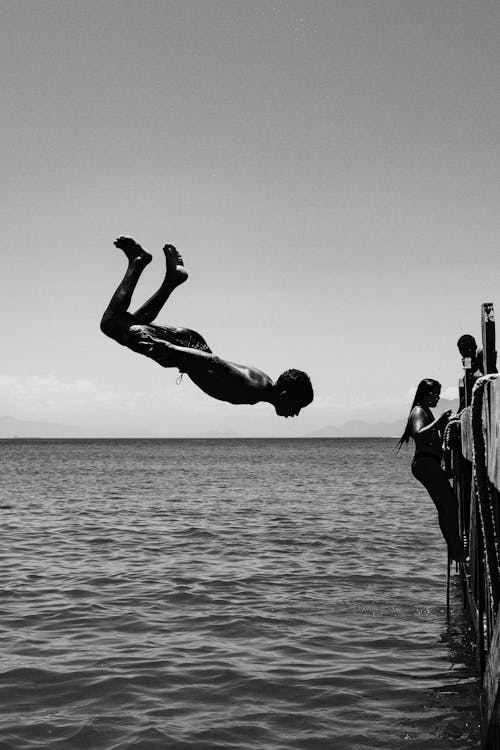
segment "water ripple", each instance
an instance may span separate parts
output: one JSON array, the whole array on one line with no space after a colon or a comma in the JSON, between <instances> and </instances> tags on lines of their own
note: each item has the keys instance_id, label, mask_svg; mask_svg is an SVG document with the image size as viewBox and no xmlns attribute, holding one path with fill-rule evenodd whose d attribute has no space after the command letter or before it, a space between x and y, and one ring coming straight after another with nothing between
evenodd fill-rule
<instances>
[{"instance_id":1,"label":"water ripple","mask_svg":"<svg viewBox=\"0 0 500 750\"><path fill-rule=\"evenodd\" d=\"M391 441L316 441L255 440L244 441L0 441L3 485L0 497L4 542L0 555L3 583L0 630L3 657L0 674L0 750L92 748L96 750L234 748L238 750L340 750L470 748L478 746L477 679L469 626L463 618L459 587L453 589L453 617L447 623L444 605L446 555L430 500L409 475L409 456L393 456Z\"/></svg>"}]
</instances>

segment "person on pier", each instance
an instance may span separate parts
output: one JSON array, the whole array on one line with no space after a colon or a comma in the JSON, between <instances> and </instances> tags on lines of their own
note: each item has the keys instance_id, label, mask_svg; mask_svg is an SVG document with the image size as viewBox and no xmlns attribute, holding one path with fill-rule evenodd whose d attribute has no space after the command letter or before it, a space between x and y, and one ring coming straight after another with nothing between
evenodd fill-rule
<instances>
[{"instance_id":1,"label":"person on pier","mask_svg":"<svg viewBox=\"0 0 500 750\"><path fill-rule=\"evenodd\" d=\"M423 379L418 385L410 411L406 427L397 445L397 451L413 437L415 444L415 453L411 467L413 475L425 488L436 506L440 528L448 547L449 558L461 562L465 560L464 548L459 536L458 517L458 500L441 465L443 433L452 412L448 410L435 419L431 411L437 404L440 398L441 386L435 379Z\"/></svg>"},{"instance_id":2,"label":"person on pier","mask_svg":"<svg viewBox=\"0 0 500 750\"><path fill-rule=\"evenodd\" d=\"M313 390L308 374L292 368L281 374L275 382L266 374L254 367L228 362L213 354L204 338L197 332L189 329L155 324L153 322L174 289L186 281L188 276L181 257L174 246L168 244L163 247L166 260L166 276L158 291L132 315L128 310L133 292L144 269L153 259L133 238L121 236L114 242L115 246L124 252L128 260L128 267L102 318L101 331L119 343L154 360L163 367L177 367L181 373L185 372L194 383L209 396L233 404L253 404L267 402L274 406L277 415L287 418L295 416L313 400Z\"/></svg>"}]
</instances>

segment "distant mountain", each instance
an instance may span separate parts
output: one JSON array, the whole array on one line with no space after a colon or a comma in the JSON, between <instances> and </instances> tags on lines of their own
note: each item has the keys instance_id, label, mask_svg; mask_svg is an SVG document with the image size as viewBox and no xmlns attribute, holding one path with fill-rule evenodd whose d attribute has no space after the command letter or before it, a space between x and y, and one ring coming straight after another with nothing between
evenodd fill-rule
<instances>
[{"instance_id":1,"label":"distant mountain","mask_svg":"<svg viewBox=\"0 0 500 750\"><path fill-rule=\"evenodd\" d=\"M216 430L212 429L200 434L199 438L220 439L234 439L242 437L237 433L231 430Z\"/></svg>"},{"instance_id":2,"label":"distant mountain","mask_svg":"<svg viewBox=\"0 0 500 750\"><path fill-rule=\"evenodd\" d=\"M40 438L51 438L80 437L82 434L82 430L78 428L58 423L29 421L21 420L8 416L0 417L0 438L12 438L16 437L23 438L27 437Z\"/></svg>"},{"instance_id":3,"label":"distant mountain","mask_svg":"<svg viewBox=\"0 0 500 750\"><path fill-rule=\"evenodd\" d=\"M70 438L81 439L94 439L113 437L151 438L155 436L147 431L135 430L130 433L120 434L120 432L111 430L86 429L82 427L50 422L21 420L10 416L2 416L0 419L0 438L56 438L66 439Z\"/></svg>"},{"instance_id":4,"label":"distant mountain","mask_svg":"<svg viewBox=\"0 0 500 750\"><path fill-rule=\"evenodd\" d=\"M160 437L152 433L136 429L121 434L117 431L91 430L76 426L50 422L21 420L10 416L0 416L0 438L85 438L122 437L149 438ZM332 424L326 425L303 436L308 438L323 437L377 437L398 438L403 432L406 420L406 415L397 420L391 421L370 422L359 419L350 420L339 425ZM213 429L199 433L198 438L236 438L245 436L230 430L217 430ZM458 404L456 400L442 399L439 403L439 408L435 410L436 416L448 409L456 411Z\"/></svg>"},{"instance_id":5,"label":"distant mountain","mask_svg":"<svg viewBox=\"0 0 500 750\"><path fill-rule=\"evenodd\" d=\"M406 420L406 416L395 421L370 423L360 419L350 420L340 425L328 425L306 435L306 437L376 437L399 438L405 428ZM455 413L458 407L458 400L441 399L438 407L435 411L436 416L450 408Z\"/></svg>"},{"instance_id":6,"label":"distant mountain","mask_svg":"<svg viewBox=\"0 0 500 750\"><path fill-rule=\"evenodd\" d=\"M361 420L351 420L337 426L333 425L328 425L309 434L305 437L387 437L396 438L400 436L404 429L405 420L400 420L393 422L368 423Z\"/></svg>"}]
</instances>

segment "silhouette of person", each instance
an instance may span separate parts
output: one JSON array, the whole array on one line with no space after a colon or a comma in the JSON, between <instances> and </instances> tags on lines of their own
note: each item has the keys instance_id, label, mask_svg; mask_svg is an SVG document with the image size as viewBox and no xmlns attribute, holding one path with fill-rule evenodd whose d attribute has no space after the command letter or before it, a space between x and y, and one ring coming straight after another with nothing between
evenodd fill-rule
<instances>
[{"instance_id":1,"label":"silhouette of person","mask_svg":"<svg viewBox=\"0 0 500 750\"><path fill-rule=\"evenodd\" d=\"M153 322L174 289L186 281L188 276L181 257L174 246L167 244L164 248L166 263L166 275L160 288L145 304L132 314L128 311L133 292L144 269L153 259L133 238L121 236L114 243L128 258L128 266L123 279L116 290L102 318L101 331L119 343L154 360L163 367L177 367L181 373L185 372L200 389L213 398L235 404L253 404L267 402L274 406L277 415L287 418L298 415L302 408L313 401L313 390L308 374L292 368L281 374L275 383L267 374L252 366L242 365L227 361L213 354L204 338L195 331L185 328L154 324Z\"/></svg>"},{"instance_id":2,"label":"silhouette of person","mask_svg":"<svg viewBox=\"0 0 500 750\"><path fill-rule=\"evenodd\" d=\"M457 346L461 355L464 368L464 375L463 384L460 389L459 412L468 404L470 406L470 397L475 381L484 374L483 355L482 349L477 347L475 338L469 334L464 334L457 340Z\"/></svg>"},{"instance_id":3,"label":"silhouette of person","mask_svg":"<svg viewBox=\"0 0 500 750\"><path fill-rule=\"evenodd\" d=\"M445 412L435 420L430 408L436 406L440 398L441 386L438 381L431 379L423 379L419 384L410 411L406 427L397 445L397 451L413 437L415 444L415 453L411 467L413 475L425 488L436 506L440 528L448 547L449 558L460 562L466 559L458 528L458 500L441 465L443 433L451 414L451 410Z\"/></svg>"}]
</instances>

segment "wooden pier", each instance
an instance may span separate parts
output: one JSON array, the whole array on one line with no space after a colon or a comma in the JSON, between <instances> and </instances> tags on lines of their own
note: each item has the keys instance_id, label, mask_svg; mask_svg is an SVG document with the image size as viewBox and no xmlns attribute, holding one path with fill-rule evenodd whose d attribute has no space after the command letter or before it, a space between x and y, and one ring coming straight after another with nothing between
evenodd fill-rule
<instances>
[{"instance_id":1,"label":"wooden pier","mask_svg":"<svg viewBox=\"0 0 500 750\"><path fill-rule=\"evenodd\" d=\"M485 750L500 750L500 546L500 377L497 373L496 363L494 310L490 302L482 305L482 351L477 349L473 336L465 335L458 342L464 368L464 375L460 382L460 412L449 424L445 436L445 463L459 501L459 525L468 556L467 562L460 566L463 583L465 604L469 609L476 638L481 679L480 709L481 713L481 747Z\"/></svg>"}]
</instances>

